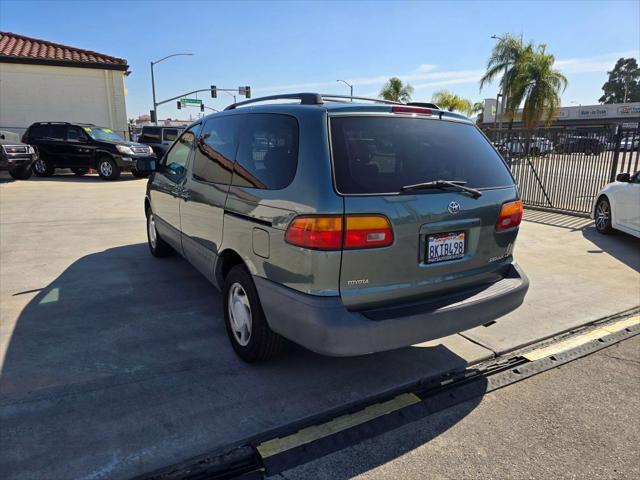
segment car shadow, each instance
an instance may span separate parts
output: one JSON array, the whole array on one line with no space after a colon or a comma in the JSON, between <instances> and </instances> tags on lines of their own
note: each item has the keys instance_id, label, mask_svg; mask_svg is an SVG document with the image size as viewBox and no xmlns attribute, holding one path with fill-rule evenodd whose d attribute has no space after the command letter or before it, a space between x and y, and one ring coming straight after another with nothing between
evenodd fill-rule
<instances>
[{"instance_id":1,"label":"car shadow","mask_svg":"<svg viewBox=\"0 0 640 480\"><path fill-rule=\"evenodd\" d=\"M54 175L47 177L39 177L34 175L27 181L38 182L63 182L86 183L103 183L108 184L114 182L102 180L98 174L87 174L80 176L78 176L72 173L55 173ZM125 181L134 181L139 180L146 181L146 178L138 178L127 172L123 172L116 182Z\"/></svg>"},{"instance_id":2,"label":"car shadow","mask_svg":"<svg viewBox=\"0 0 640 480\"><path fill-rule=\"evenodd\" d=\"M567 229L573 231L578 231L593 224L593 220L589 218L535 209L529 207L524 210L523 220L528 222L542 224Z\"/></svg>"},{"instance_id":3,"label":"car shadow","mask_svg":"<svg viewBox=\"0 0 640 480\"><path fill-rule=\"evenodd\" d=\"M3 335L6 340L6 351L0 373L0 416L2 420L0 466L6 478L72 478L94 476L131 477L208 452L219 450L278 427L325 412L359 404L364 399L466 368L468 362L444 346L413 347L367 356L344 358L323 357L293 345L286 354L268 363L249 365L239 360L231 349L222 319L220 294L193 268L178 256L160 260L150 256L146 244L133 244L88 255L72 263L51 283L3 294ZM481 399L477 397L434 422L434 429L397 447L393 455L401 455L440 434L472 411ZM20 313L10 318L11 307Z\"/></svg>"},{"instance_id":4,"label":"car shadow","mask_svg":"<svg viewBox=\"0 0 640 480\"><path fill-rule=\"evenodd\" d=\"M597 231L594 226L581 229L583 236L598 248L587 252L594 254L603 253L607 253L634 270L640 273L640 238L638 238L623 232L615 231L607 235L602 234Z\"/></svg>"}]
</instances>

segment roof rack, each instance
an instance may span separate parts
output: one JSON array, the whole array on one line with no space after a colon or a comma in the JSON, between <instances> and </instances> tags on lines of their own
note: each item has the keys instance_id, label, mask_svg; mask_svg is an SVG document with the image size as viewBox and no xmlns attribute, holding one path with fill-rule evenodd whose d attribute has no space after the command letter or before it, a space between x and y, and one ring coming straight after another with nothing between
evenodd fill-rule
<instances>
[{"instance_id":1,"label":"roof rack","mask_svg":"<svg viewBox=\"0 0 640 480\"><path fill-rule=\"evenodd\" d=\"M295 93L291 94L283 94L267 96L243 101L232 104L226 107L225 110L231 110L237 107L265 101L285 99L295 99L300 100L302 105L323 105L325 99L331 100L336 98L336 101L353 100L360 100L386 104L402 104L401 102L365 97L352 96L333 94L303 93Z\"/></svg>"}]
</instances>

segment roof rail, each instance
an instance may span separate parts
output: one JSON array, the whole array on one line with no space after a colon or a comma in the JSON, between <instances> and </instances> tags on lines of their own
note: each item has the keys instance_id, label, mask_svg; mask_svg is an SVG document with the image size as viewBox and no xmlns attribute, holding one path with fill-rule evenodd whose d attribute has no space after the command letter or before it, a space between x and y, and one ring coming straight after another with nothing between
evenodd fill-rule
<instances>
[{"instance_id":1,"label":"roof rail","mask_svg":"<svg viewBox=\"0 0 640 480\"><path fill-rule=\"evenodd\" d=\"M303 105L320 105L324 103L321 95L314 93L295 93L293 94L283 94L261 97L238 102L230 105L225 108L225 110L231 110L236 108L236 107L270 100L289 99L299 99Z\"/></svg>"},{"instance_id":2,"label":"roof rail","mask_svg":"<svg viewBox=\"0 0 640 480\"><path fill-rule=\"evenodd\" d=\"M354 96L333 94L321 94L322 99L351 99L369 101L376 103L393 104L398 104L402 105L402 102L393 101L384 99L365 97Z\"/></svg>"},{"instance_id":3,"label":"roof rail","mask_svg":"<svg viewBox=\"0 0 640 480\"><path fill-rule=\"evenodd\" d=\"M436 109L440 110L440 109L435 103L425 102L411 102L407 103L408 106L412 106L428 108Z\"/></svg>"},{"instance_id":4,"label":"roof rail","mask_svg":"<svg viewBox=\"0 0 640 480\"><path fill-rule=\"evenodd\" d=\"M382 99L366 97L351 96L335 94L301 93L295 93L291 94L282 94L255 98L235 103L226 107L225 110L231 110L237 107L265 101L285 99L295 99L300 100L302 105L323 105L325 99L331 100L342 101L360 100L386 104L396 104L403 105L402 102L393 101Z\"/></svg>"}]
</instances>

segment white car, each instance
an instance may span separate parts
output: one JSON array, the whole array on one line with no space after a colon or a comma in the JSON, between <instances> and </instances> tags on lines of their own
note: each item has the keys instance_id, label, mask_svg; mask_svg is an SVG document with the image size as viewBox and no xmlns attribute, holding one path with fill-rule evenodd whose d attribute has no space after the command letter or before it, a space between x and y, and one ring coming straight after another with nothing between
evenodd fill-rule
<instances>
[{"instance_id":1,"label":"white car","mask_svg":"<svg viewBox=\"0 0 640 480\"><path fill-rule=\"evenodd\" d=\"M618 174L616 181L605 186L596 197L592 209L591 216L594 220L597 231L604 234L609 234L613 229L622 231L640 238L640 170L632 175L625 173Z\"/></svg>"},{"instance_id":2,"label":"white car","mask_svg":"<svg viewBox=\"0 0 640 480\"><path fill-rule=\"evenodd\" d=\"M628 137L621 139L620 149L623 151L630 151L638 149L638 147L640 143L640 139L636 138Z\"/></svg>"}]
</instances>

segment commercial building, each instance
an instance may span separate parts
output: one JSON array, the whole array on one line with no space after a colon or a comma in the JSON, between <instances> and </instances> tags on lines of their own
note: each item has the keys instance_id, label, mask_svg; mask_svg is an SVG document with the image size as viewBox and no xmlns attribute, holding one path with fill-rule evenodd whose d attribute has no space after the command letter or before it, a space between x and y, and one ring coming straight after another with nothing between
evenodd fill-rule
<instances>
[{"instance_id":1,"label":"commercial building","mask_svg":"<svg viewBox=\"0 0 640 480\"><path fill-rule=\"evenodd\" d=\"M580 126L599 127L620 125L626 129L638 128L640 120L640 101L635 103L586 105L570 106L560 108L553 122L554 126L576 127ZM499 116L496 120L496 98L484 100L484 108L482 118L482 127L491 128L499 123ZM514 120L514 127L519 127L521 111L518 111ZM507 121L503 119L503 127Z\"/></svg>"},{"instance_id":2,"label":"commercial building","mask_svg":"<svg viewBox=\"0 0 640 480\"><path fill-rule=\"evenodd\" d=\"M100 53L7 32L0 32L0 129L22 133L28 126L37 121L61 121L91 123L109 128L125 136L128 132L125 98L124 78L129 72L126 60Z\"/></svg>"}]
</instances>

